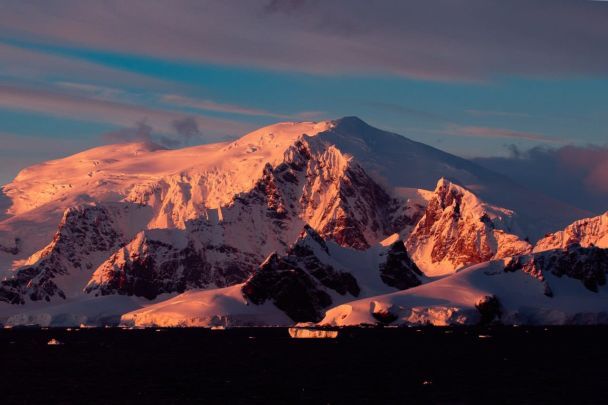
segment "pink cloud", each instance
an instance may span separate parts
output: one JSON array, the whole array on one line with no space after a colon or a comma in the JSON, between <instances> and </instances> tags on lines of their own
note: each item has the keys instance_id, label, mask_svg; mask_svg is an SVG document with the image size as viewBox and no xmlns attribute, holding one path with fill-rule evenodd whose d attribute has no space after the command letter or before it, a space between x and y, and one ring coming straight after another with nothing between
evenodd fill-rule
<instances>
[{"instance_id":1,"label":"pink cloud","mask_svg":"<svg viewBox=\"0 0 608 405\"><path fill-rule=\"evenodd\" d=\"M75 84L78 80L86 82L94 79L100 86L107 85L118 86L127 84L131 85L163 87L167 86L166 82L141 75L107 67L71 58L28 50L0 43L0 52L2 59L0 66L0 76L12 77L16 80L41 81L49 80L54 81L63 81Z\"/></svg>"},{"instance_id":2,"label":"pink cloud","mask_svg":"<svg viewBox=\"0 0 608 405\"><path fill-rule=\"evenodd\" d=\"M244 107L232 104L228 104L218 103L211 100L200 100L173 94L167 94L162 97L163 101L200 110L209 111L213 111L230 113L253 116L265 116L282 118L286 118L289 116L272 113L264 110Z\"/></svg>"},{"instance_id":3,"label":"pink cloud","mask_svg":"<svg viewBox=\"0 0 608 405\"><path fill-rule=\"evenodd\" d=\"M143 120L157 130L169 133L174 132L174 121L183 119L186 114L176 111L172 111L150 108L128 103L104 100L54 92L28 89L0 85L0 107L11 109L33 111L39 113L76 119L110 123L127 127ZM197 115L194 118L201 131L212 140L223 139L227 135L240 135L254 128L250 125L238 122Z\"/></svg>"},{"instance_id":4,"label":"pink cloud","mask_svg":"<svg viewBox=\"0 0 608 405\"><path fill-rule=\"evenodd\" d=\"M587 147L567 146L558 150L558 158L561 164L571 169L582 172L584 182L588 189L597 193L608 193L608 147L597 147L591 146ZM606 208L608 209L608 203Z\"/></svg>"},{"instance_id":5,"label":"pink cloud","mask_svg":"<svg viewBox=\"0 0 608 405\"><path fill-rule=\"evenodd\" d=\"M552 142L563 142L563 141L552 137L541 134L530 132L510 130L511 129L474 126L459 126L454 128L454 132L460 135L485 138L502 138L521 139L533 141Z\"/></svg>"}]
</instances>

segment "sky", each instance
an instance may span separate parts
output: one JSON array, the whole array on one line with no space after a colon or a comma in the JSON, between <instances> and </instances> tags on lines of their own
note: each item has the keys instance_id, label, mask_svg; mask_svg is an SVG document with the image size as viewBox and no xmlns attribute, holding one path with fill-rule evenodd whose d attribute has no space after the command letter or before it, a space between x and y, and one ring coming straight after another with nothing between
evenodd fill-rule
<instances>
[{"instance_id":1,"label":"sky","mask_svg":"<svg viewBox=\"0 0 608 405\"><path fill-rule=\"evenodd\" d=\"M234 139L258 127L281 121L314 121L356 115L368 123L492 167L527 182L531 171L549 174L558 166L567 173L579 173L572 180L579 188L601 200L608 192L608 131L608 2L583 0L427 0L423 1L363 0L129 0L0 0L0 185L9 182L22 167L106 143L152 140L171 148ZM555 165L533 165L539 154L555 161Z\"/></svg>"}]
</instances>

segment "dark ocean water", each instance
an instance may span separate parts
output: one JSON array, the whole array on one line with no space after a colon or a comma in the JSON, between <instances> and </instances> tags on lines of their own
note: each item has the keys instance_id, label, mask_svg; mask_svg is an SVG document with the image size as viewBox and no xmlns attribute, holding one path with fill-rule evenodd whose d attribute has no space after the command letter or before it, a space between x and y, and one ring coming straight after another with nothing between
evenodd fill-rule
<instances>
[{"instance_id":1,"label":"dark ocean water","mask_svg":"<svg viewBox=\"0 0 608 405\"><path fill-rule=\"evenodd\" d=\"M290 339L286 329L268 328L219 330L193 329L143 330L101 329L65 330L0 329L0 403L140 403L261 403L345 403L551 403L608 403L608 327L518 328L428 328L342 330L337 340ZM64 344L52 347L46 344L53 337Z\"/></svg>"}]
</instances>

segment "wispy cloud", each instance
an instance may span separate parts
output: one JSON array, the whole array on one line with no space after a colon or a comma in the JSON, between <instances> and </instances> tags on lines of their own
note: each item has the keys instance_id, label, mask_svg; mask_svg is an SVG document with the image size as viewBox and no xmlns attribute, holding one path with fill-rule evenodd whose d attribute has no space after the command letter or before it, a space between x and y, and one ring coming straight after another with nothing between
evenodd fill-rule
<instances>
[{"instance_id":1,"label":"wispy cloud","mask_svg":"<svg viewBox=\"0 0 608 405\"><path fill-rule=\"evenodd\" d=\"M159 131L169 133L175 133L174 121L184 119L186 114L176 111L170 111L146 107L138 105L71 95L55 92L27 89L0 85L0 107L11 109L23 110L80 120L86 120L110 123L127 127L143 120ZM240 135L252 129L251 125L233 121L225 120L198 115L192 118L196 121L198 127L205 131L208 141L222 139L227 135Z\"/></svg>"},{"instance_id":2,"label":"wispy cloud","mask_svg":"<svg viewBox=\"0 0 608 405\"><path fill-rule=\"evenodd\" d=\"M532 132L512 130L512 129L477 126L464 126L452 124L443 129L435 132L443 135L485 138L493 139L498 138L517 139L521 140L536 141L548 143L564 143L565 140L537 133Z\"/></svg>"},{"instance_id":3,"label":"wispy cloud","mask_svg":"<svg viewBox=\"0 0 608 405\"><path fill-rule=\"evenodd\" d=\"M465 110L470 115L480 117L488 116L492 117L503 117L524 118L531 117L531 115L527 113L518 112L502 111L492 111L472 109Z\"/></svg>"},{"instance_id":4,"label":"wispy cloud","mask_svg":"<svg viewBox=\"0 0 608 405\"><path fill-rule=\"evenodd\" d=\"M534 141L545 143L565 144L566 140L539 133L502 128L470 125L462 125L454 123L448 123L442 128L438 129L416 128L407 128L411 132L417 132L443 136L456 137L467 137L491 139L504 139Z\"/></svg>"},{"instance_id":5,"label":"wispy cloud","mask_svg":"<svg viewBox=\"0 0 608 405\"><path fill-rule=\"evenodd\" d=\"M288 116L273 113L264 110L244 107L239 105L218 103L211 100L200 100L173 94L168 94L161 97L163 101L199 110L220 112L254 116L265 116L281 118L288 118Z\"/></svg>"},{"instance_id":6,"label":"wispy cloud","mask_svg":"<svg viewBox=\"0 0 608 405\"><path fill-rule=\"evenodd\" d=\"M376 109L385 111L400 115L419 118L431 121L447 121L447 118L439 114L393 103L375 101L371 101L364 104Z\"/></svg>"},{"instance_id":7,"label":"wispy cloud","mask_svg":"<svg viewBox=\"0 0 608 405\"><path fill-rule=\"evenodd\" d=\"M186 107L202 111L210 111L249 116L254 116L271 117L286 120L298 120L315 119L325 115L320 111L306 111L289 114L280 114L261 109L246 107L234 104L220 103L210 100L192 98L175 94L166 94L161 97L162 101L179 106Z\"/></svg>"},{"instance_id":8,"label":"wispy cloud","mask_svg":"<svg viewBox=\"0 0 608 405\"><path fill-rule=\"evenodd\" d=\"M59 2L38 2L14 1L4 2L0 16L0 37L10 37L18 34L33 41L201 62L314 73L386 73L433 80L487 80L496 75L561 76L608 75L608 8L601 2L564 0L468 0L465 8L460 1L434 0L415 2L388 0L371 5L367 0L332 1L254 0L239 2L204 0L132 1L108 0L104 1L67 0Z\"/></svg>"},{"instance_id":9,"label":"wispy cloud","mask_svg":"<svg viewBox=\"0 0 608 405\"><path fill-rule=\"evenodd\" d=\"M0 55L2 55L2 62L0 66L0 77L16 82L24 81L45 83L49 81L62 82L68 86L70 82L75 85L79 82L84 83L94 80L97 86L115 86L134 85L145 87L165 88L168 84L160 80L135 73L103 66L74 58L70 58L48 53L25 49L5 44L0 41Z\"/></svg>"}]
</instances>

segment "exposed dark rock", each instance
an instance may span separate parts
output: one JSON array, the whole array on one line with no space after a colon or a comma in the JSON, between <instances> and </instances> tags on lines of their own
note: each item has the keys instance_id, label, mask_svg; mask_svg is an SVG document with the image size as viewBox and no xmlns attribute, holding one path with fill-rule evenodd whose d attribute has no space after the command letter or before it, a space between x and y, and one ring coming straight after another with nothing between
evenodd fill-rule
<instances>
[{"instance_id":1,"label":"exposed dark rock","mask_svg":"<svg viewBox=\"0 0 608 405\"><path fill-rule=\"evenodd\" d=\"M317 322L321 320L323 314L322 310L332 304L331 297L323 290L318 288L318 284L309 274L296 266L291 266L289 262L281 259L274 253L261 265L259 269L247 282L242 289L243 294L254 304L261 305L269 299L295 322Z\"/></svg>"},{"instance_id":2,"label":"exposed dark rock","mask_svg":"<svg viewBox=\"0 0 608 405\"><path fill-rule=\"evenodd\" d=\"M400 240L392 244L386 254L386 261L380 265L380 275L383 282L392 287L402 290L414 287L421 284L420 278L423 274L409 256L406 250L403 242Z\"/></svg>"},{"instance_id":3,"label":"exposed dark rock","mask_svg":"<svg viewBox=\"0 0 608 405\"><path fill-rule=\"evenodd\" d=\"M300 238L289 250L285 256L280 256L275 253L271 254L242 288L243 294L253 303L259 305L269 300L296 322L316 322L323 318L323 310L333 304L328 291L332 290L341 295L349 294L356 298L361 291L356 279L349 273L336 270L330 265L323 262L315 253L314 249L319 249L323 255L328 255L327 245L313 229L306 226Z\"/></svg>"},{"instance_id":4,"label":"exposed dark rock","mask_svg":"<svg viewBox=\"0 0 608 405\"><path fill-rule=\"evenodd\" d=\"M564 276L580 280L586 288L597 293L599 286L606 285L606 275L608 271L608 249L599 248L595 246L583 247L577 244L572 244L563 249L550 250L512 258L506 266L504 271L516 271L521 270L546 283L545 278L545 273L550 273L558 277ZM545 296L554 296L550 287L547 283L545 290Z\"/></svg>"},{"instance_id":5,"label":"exposed dark rock","mask_svg":"<svg viewBox=\"0 0 608 405\"><path fill-rule=\"evenodd\" d=\"M0 282L0 300L14 304L24 303L26 298L35 301L44 300L49 301L54 295L65 299L65 294L52 279L67 274L71 271L84 271L91 270L95 264L92 256L101 252L109 253L120 246L123 242L123 237L107 207L90 205L77 207L66 210L58 230L51 243L39 253L39 258L34 264L28 265L16 270L10 278Z\"/></svg>"},{"instance_id":6,"label":"exposed dark rock","mask_svg":"<svg viewBox=\"0 0 608 405\"><path fill-rule=\"evenodd\" d=\"M502 314L500 302L496 296L492 295L483 297L474 305L479 312L481 317L480 320L480 324L486 325L499 320Z\"/></svg>"},{"instance_id":7,"label":"exposed dark rock","mask_svg":"<svg viewBox=\"0 0 608 405\"><path fill-rule=\"evenodd\" d=\"M208 244L203 248L197 248L191 240L186 247L181 249L154 239L144 233L139 242L131 247L136 253L125 256L126 251L120 251L115 254L97 271L93 281L86 288L85 292L106 295L111 294L134 295L152 299L163 293L180 292L195 288L204 288L212 284L219 287L235 284L244 281L252 272L255 267L256 257L246 257L234 247L223 245L216 246ZM226 259L220 263L207 260L207 255L219 253Z\"/></svg>"},{"instance_id":8,"label":"exposed dark rock","mask_svg":"<svg viewBox=\"0 0 608 405\"><path fill-rule=\"evenodd\" d=\"M386 309L381 309L383 310L379 310L372 312L372 316L382 324L389 324L393 322L398 319L398 315L392 313L390 310Z\"/></svg>"}]
</instances>

